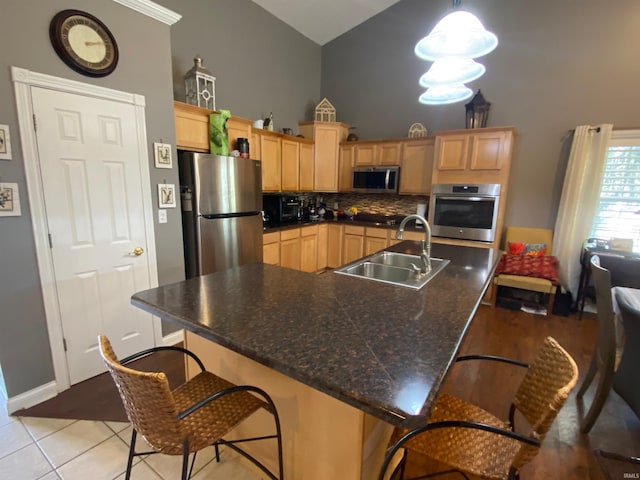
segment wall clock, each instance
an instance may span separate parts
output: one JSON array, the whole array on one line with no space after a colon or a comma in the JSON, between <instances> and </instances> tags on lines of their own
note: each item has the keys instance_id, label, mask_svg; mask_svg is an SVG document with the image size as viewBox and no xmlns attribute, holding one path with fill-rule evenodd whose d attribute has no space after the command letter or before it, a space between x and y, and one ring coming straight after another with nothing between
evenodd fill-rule
<instances>
[{"instance_id":1,"label":"wall clock","mask_svg":"<svg viewBox=\"0 0 640 480\"><path fill-rule=\"evenodd\" d=\"M93 77L103 77L113 72L118 62L118 48L115 38L105 24L91 14L77 10L64 10L57 13L51 21L49 31L51 43L59 57L71 68L81 74Z\"/></svg>"}]
</instances>

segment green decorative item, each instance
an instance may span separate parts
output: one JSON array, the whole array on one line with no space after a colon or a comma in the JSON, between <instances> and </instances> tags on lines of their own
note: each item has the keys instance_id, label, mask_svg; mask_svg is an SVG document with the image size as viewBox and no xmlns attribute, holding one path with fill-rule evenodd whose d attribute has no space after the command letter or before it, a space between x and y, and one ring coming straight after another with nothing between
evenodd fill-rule
<instances>
[{"instance_id":1,"label":"green decorative item","mask_svg":"<svg viewBox=\"0 0 640 480\"><path fill-rule=\"evenodd\" d=\"M210 153L225 156L229 156L229 148L228 135L227 131L228 127L227 122L231 115L230 110L219 110L219 112L210 114L210 126L209 130L210 144Z\"/></svg>"}]
</instances>

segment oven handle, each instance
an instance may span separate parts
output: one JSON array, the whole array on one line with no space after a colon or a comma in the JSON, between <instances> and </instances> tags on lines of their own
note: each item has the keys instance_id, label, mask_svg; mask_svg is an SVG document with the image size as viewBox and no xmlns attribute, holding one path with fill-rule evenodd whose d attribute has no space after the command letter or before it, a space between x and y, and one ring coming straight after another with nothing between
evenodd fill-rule
<instances>
[{"instance_id":1,"label":"oven handle","mask_svg":"<svg viewBox=\"0 0 640 480\"><path fill-rule=\"evenodd\" d=\"M445 200L459 200L464 199L462 200L477 201L497 201L499 197L497 196L489 196L485 197L473 196L446 196L436 195L436 200L440 199Z\"/></svg>"},{"instance_id":2,"label":"oven handle","mask_svg":"<svg viewBox=\"0 0 640 480\"><path fill-rule=\"evenodd\" d=\"M389 185L390 171L389 169L386 170L385 179L385 190L387 190L389 189Z\"/></svg>"}]
</instances>

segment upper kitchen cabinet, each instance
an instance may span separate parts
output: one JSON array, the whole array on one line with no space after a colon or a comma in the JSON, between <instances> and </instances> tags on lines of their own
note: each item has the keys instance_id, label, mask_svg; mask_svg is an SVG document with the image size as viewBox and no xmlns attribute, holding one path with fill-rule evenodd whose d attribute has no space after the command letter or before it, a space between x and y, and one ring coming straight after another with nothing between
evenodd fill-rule
<instances>
[{"instance_id":1,"label":"upper kitchen cabinet","mask_svg":"<svg viewBox=\"0 0 640 480\"><path fill-rule=\"evenodd\" d=\"M282 182L281 187L282 191L299 191L300 161L300 146L299 142L286 138L282 138L281 163L281 176Z\"/></svg>"},{"instance_id":2,"label":"upper kitchen cabinet","mask_svg":"<svg viewBox=\"0 0 640 480\"><path fill-rule=\"evenodd\" d=\"M250 158L254 158L252 148L255 146L251 144L252 136L252 121L241 117L235 117L231 116L227 123L228 140L229 144L229 151L237 149L236 142L238 138L246 138L250 144L249 146Z\"/></svg>"},{"instance_id":3,"label":"upper kitchen cabinet","mask_svg":"<svg viewBox=\"0 0 640 480\"><path fill-rule=\"evenodd\" d=\"M397 140L384 140L382 141L363 141L355 143L355 149L354 166L383 165L399 165L401 154L401 142Z\"/></svg>"},{"instance_id":4,"label":"upper kitchen cabinet","mask_svg":"<svg viewBox=\"0 0 640 480\"><path fill-rule=\"evenodd\" d=\"M338 185L338 192L351 192L352 188L352 177L355 158L355 142L345 142L340 145L339 150L339 162Z\"/></svg>"},{"instance_id":5,"label":"upper kitchen cabinet","mask_svg":"<svg viewBox=\"0 0 640 480\"><path fill-rule=\"evenodd\" d=\"M176 145L177 149L207 153L210 151L209 138L209 120L210 110L180 102L174 101L174 118L176 134Z\"/></svg>"},{"instance_id":6,"label":"upper kitchen cabinet","mask_svg":"<svg viewBox=\"0 0 640 480\"><path fill-rule=\"evenodd\" d=\"M277 192L281 191L282 181L282 170L281 153L282 145L281 136L272 132L264 131L256 133L254 129L255 136L253 136L255 142L259 143L259 150L262 169L262 189L266 192Z\"/></svg>"},{"instance_id":7,"label":"upper kitchen cabinet","mask_svg":"<svg viewBox=\"0 0 640 480\"><path fill-rule=\"evenodd\" d=\"M348 125L338 122L321 122L311 121L309 122L300 122L299 128L300 133L305 137L314 139L314 191L321 192L338 192L339 155L339 144L346 139L349 129Z\"/></svg>"},{"instance_id":8,"label":"upper kitchen cabinet","mask_svg":"<svg viewBox=\"0 0 640 480\"><path fill-rule=\"evenodd\" d=\"M402 145L399 194L429 194L431 190L435 142L435 137L422 137L404 141Z\"/></svg>"},{"instance_id":9,"label":"upper kitchen cabinet","mask_svg":"<svg viewBox=\"0 0 640 480\"><path fill-rule=\"evenodd\" d=\"M437 132L435 146L435 167L433 173L433 183L505 183L508 179L513 146L513 138L515 129L511 127L491 128Z\"/></svg>"},{"instance_id":10,"label":"upper kitchen cabinet","mask_svg":"<svg viewBox=\"0 0 640 480\"><path fill-rule=\"evenodd\" d=\"M313 191L314 187L314 143L312 140L302 139L296 139L299 143L299 191Z\"/></svg>"}]
</instances>

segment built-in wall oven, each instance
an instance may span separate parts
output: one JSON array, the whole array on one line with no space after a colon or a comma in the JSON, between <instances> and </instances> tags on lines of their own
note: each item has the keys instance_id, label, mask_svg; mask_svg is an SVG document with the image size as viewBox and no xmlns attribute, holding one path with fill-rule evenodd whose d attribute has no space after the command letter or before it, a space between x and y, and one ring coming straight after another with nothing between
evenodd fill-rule
<instances>
[{"instance_id":1,"label":"built-in wall oven","mask_svg":"<svg viewBox=\"0 0 640 480\"><path fill-rule=\"evenodd\" d=\"M490 242L494 240L499 209L500 191L500 184L437 184L433 186L429 203L429 220L433 235L443 237Z\"/></svg>"}]
</instances>

